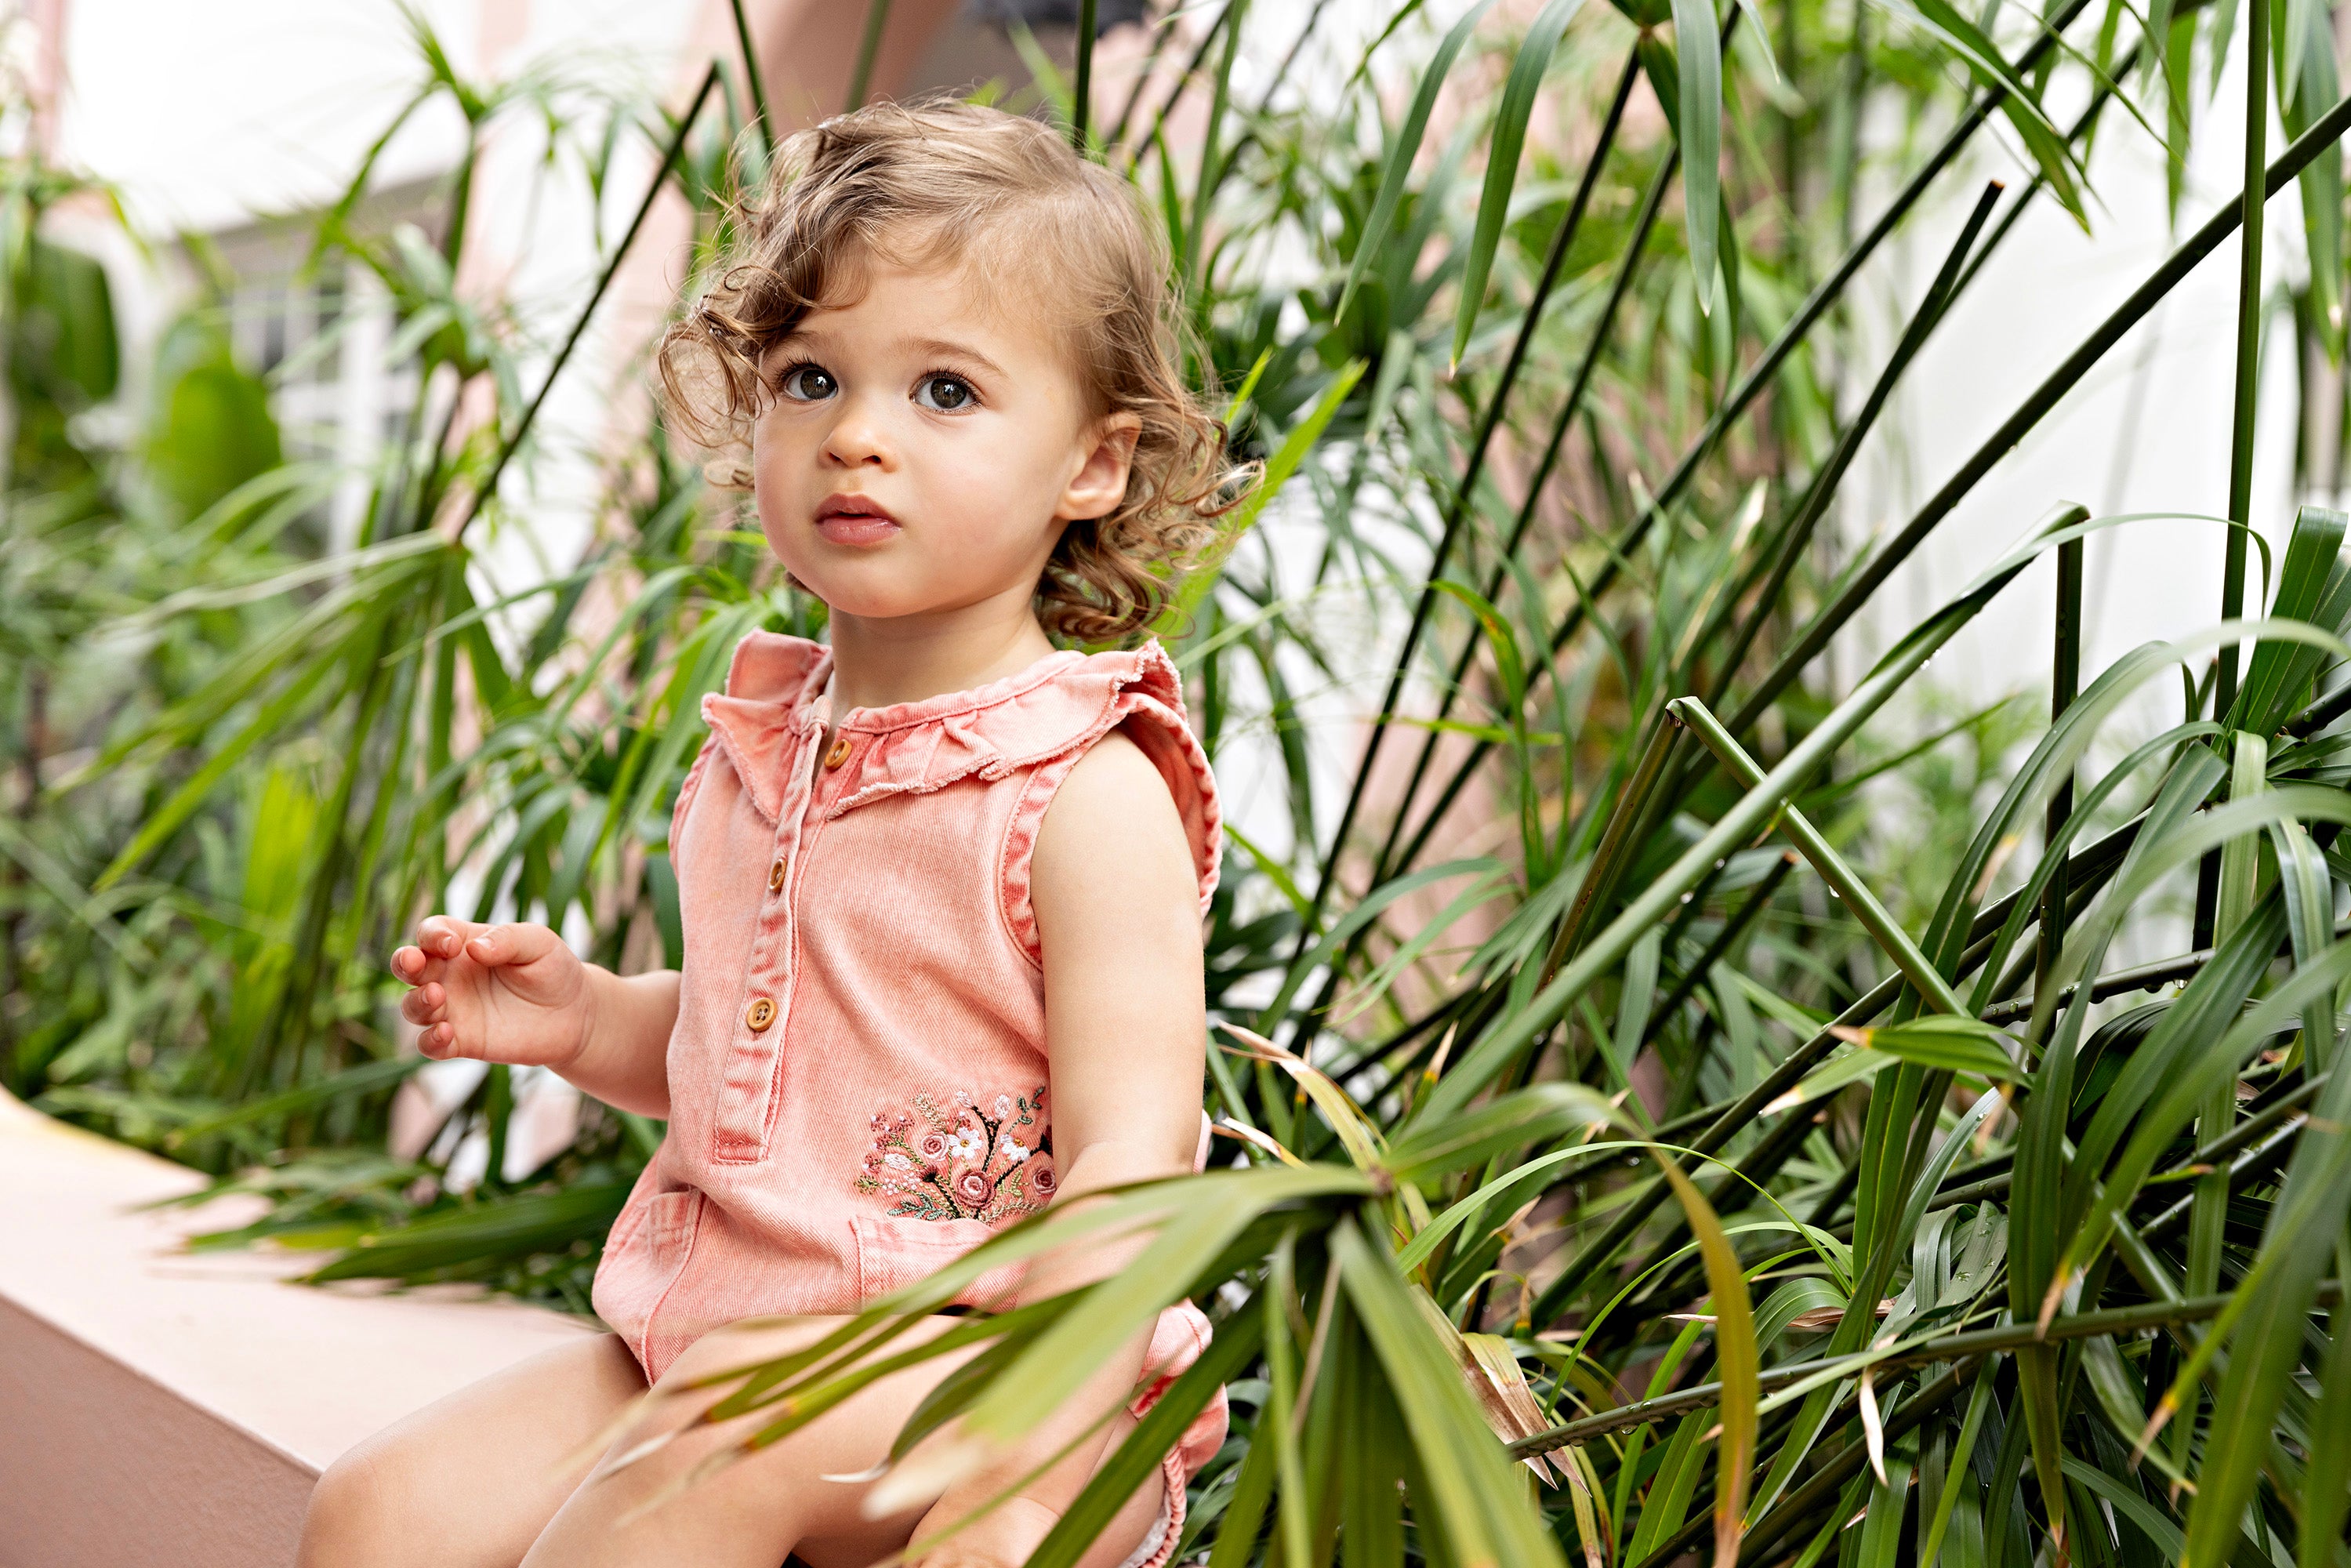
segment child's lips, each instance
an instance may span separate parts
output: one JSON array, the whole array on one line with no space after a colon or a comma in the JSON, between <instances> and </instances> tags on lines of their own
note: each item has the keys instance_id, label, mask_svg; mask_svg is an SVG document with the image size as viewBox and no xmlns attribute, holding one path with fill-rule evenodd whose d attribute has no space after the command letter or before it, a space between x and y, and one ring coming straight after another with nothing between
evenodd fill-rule
<instances>
[{"instance_id":1,"label":"child's lips","mask_svg":"<svg viewBox=\"0 0 2351 1568\"><path fill-rule=\"evenodd\" d=\"M815 521L819 534L830 543L841 546L870 546L883 543L902 531L901 526L885 509L862 497L834 497L820 506Z\"/></svg>"}]
</instances>

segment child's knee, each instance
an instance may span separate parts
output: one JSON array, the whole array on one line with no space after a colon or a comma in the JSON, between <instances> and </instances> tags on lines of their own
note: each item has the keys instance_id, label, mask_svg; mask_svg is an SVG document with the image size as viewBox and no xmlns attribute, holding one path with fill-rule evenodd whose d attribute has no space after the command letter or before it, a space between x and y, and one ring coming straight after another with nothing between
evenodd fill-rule
<instances>
[{"instance_id":1,"label":"child's knee","mask_svg":"<svg viewBox=\"0 0 2351 1568\"><path fill-rule=\"evenodd\" d=\"M340 1457L320 1476L309 1499L297 1568L375 1568L399 1563L398 1544L409 1535L402 1523L413 1491L399 1446L372 1438Z\"/></svg>"}]
</instances>

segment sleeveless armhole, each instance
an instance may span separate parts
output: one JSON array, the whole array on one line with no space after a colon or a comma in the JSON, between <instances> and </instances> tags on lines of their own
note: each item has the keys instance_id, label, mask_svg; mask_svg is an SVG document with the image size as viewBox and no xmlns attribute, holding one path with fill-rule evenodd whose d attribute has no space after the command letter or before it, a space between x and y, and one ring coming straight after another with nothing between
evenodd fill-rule
<instances>
[{"instance_id":1,"label":"sleeveless armhole","mask_svg":"<svg viewBox=\"0 0 2351 1568\"><path fill-rule=\"evenodd\" d=\"M1141 683L1120 690L1102 721L1061 751L1034 766L1006 830L999 878L1002 911L1008 936L1029 964L1042 972L1041 945L1031 896L1031 862L1044 818L1060 788L1078 761L1105 735L1119 729L1148 757L1171 791L1193 853L1203 913L1218 880L1221 833L1217 793L1206 755L1184 719L1174 670L1154 646Z\"/></svg>"}]
</instances>

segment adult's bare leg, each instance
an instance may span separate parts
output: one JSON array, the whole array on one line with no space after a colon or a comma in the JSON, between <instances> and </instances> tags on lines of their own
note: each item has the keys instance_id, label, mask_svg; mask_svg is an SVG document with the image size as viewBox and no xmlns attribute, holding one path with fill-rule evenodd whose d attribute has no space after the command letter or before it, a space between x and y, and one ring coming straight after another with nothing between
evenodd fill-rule
<instances>
[{"instance_id":1,"label":"adult's bare leg","mask_svg":"<svg viewBox=\"0 0 2351 1568\"><path fill-rule=\"evenodd\" d=\"M621 1469L601 1470L566 1500L523 1560L524 1568L632 1568L691 1561L700 1568L774 1568L792 1552L814 1568L860 1568L903 1547L935 1498L917 1499L897 1512L869 1520L863 1511L871 1483L826 1480L825 1476L862 1474L881 1464L904 1422L938 1381L970 1354L967 1350L884 1377L798 1432L689 1485L682 1493L677 1485L702 1461L757 1429L759 1417L690 1431ZM840 1326L841 1318L809 1318L779 1325L732 1328L703 1337L665 1373L644 1416L613 1444L609 1461L658 1436L680 1432L727 1391L689 1387L698 1378L801 1349ZM1128 1502L1085 1561L1084 1568L1116 1568L1143 1539L1161 1507L1161 1483L1155 1475ZM920 1336L941 1332L958 1320L940 1318L912 1331ZM1133 1425L1122 1411L1114 1436Z\"/></svg>"},{"instance_id":2,"label":"adult's bare leg","mask_svg":"<svg viewBox=\"0 0 2351 1568\"><path fill-rule=\"evenodd\" d=\"M606 1334L548 1351L448 1396L366 1440L329 1468L313 1493L298 1557L300 1568L513 1568L590 1469L595 1441L646 1385L633 1357L616 1336Z\"/></svg>"}]
</instances>

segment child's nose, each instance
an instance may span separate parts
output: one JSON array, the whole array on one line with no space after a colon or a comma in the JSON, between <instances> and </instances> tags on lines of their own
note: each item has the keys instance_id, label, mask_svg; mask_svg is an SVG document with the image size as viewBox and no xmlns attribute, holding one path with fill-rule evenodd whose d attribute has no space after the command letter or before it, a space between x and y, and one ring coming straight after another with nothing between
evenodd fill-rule
<instances>
[{"instance_id":1,"label":"child's nose","mask_svg":"<svg viewBox=\"0 0 2351 1568\"><path fill-rule=\"evenodd\" d=\"M844 466L888 465L892 449L882 412L872 406L866 399L844 398L839 413L825 442L825 457Z\"/></svg>"}]
</instances>

